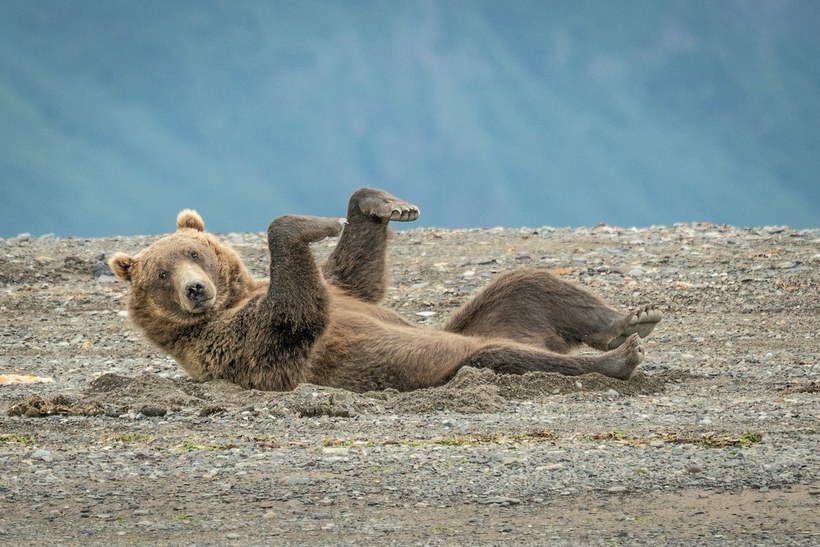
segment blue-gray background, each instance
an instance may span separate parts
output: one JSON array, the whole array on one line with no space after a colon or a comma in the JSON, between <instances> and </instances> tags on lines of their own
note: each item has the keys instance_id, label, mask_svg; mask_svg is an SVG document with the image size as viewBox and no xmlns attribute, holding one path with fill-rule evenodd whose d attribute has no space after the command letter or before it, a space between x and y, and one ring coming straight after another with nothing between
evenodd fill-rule
<instances>
[{"instance_id":1,"label":"blue-gray background","mask_svg":"<svg viewBox=\"0 0 820 547\"><path fill-rule=\"evenodd\" d=\"M261 231L275 215L292 212L342 216L349 192L362 185L380 186L421 205L423 224L449 227L613 224L631 226L697 221L743 225L787 224L796 227L820 227L820 2L815 0L477 1L137 1L3 0L0 9L0 237L20 233L90 236L165 232L171 229L180 208L198 208L213 231Z\"/></svg>"}]
</instances>

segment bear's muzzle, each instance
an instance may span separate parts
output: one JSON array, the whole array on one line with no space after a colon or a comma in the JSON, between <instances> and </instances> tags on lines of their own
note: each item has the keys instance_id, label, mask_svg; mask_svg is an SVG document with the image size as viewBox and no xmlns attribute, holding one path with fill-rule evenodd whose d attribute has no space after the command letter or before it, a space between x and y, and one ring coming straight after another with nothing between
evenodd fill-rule
<instances>
[{"instance_id":1,"label":"bear's muzzle","mask_svg":"<svg viewBox=\"0 0 820 547\"><path fill-rule=\"evenodd\" d=\"M200 313L210 308L213 304L215 300L215 287L198 267L190 265L182 270L184 280L179 288L179 299L182 307L191 313Z\"/></svg>"}]
</instances>

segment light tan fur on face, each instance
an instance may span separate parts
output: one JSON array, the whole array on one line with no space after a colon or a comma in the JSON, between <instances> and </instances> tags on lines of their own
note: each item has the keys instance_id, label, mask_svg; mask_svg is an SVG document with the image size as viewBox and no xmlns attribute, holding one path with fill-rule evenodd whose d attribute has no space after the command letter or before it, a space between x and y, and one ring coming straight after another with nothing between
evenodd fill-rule
<instances>
[{"instance_id":1,"label":"light tan fur on face","mask_svg":"<svg viewBox=\"0 0 820 547\"><path fill-rule=\"evenodd\" d=\"M181 307L191 313L201 313L211 308L216 299L217 293L217 288L207 274L199 267L193 263L185 263L180 268L177 274L178 278L176 279L177 297ZM197 306L186 296L186 292L188 284L193 282L197 282L202 283L205 287L205 293L208 299Z\"/></svg>"}]
</instances>

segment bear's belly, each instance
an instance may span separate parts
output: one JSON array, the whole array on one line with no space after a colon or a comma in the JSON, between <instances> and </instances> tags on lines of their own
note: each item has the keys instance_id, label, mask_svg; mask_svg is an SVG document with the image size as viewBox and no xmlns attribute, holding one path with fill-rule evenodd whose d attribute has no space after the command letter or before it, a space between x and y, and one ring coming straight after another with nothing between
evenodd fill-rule
<instances>
[{"instance_id":1,"label":"bear's belly","mask_svg":"<svg viewBox=\"0 0 820 547\"><path fill-rule=\"evenodd\" d=\"M335 309L327 330L317 346L312 358L310 382L357 391L379 390L393 388L401 391L442 384L450 379L462 362L482 345L480 339L466 337L447 332L414 326L390 310L371 305L371 309L366 311L357 305L354 309Z\"/></svg>"}]
</instances>

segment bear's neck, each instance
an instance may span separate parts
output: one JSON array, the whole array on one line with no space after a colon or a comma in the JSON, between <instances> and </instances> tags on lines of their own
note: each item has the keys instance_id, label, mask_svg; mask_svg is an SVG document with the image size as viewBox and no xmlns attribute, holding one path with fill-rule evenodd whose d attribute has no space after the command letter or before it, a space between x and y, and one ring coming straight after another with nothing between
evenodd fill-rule
<instances>
[{"instance_id":1,"label":"bear's neck","mask_svg":"<svg viewBox=\"0 0 820 547\"><path fill-rule=\"evenodd\" d=\"M138 306L132 306L129 311L133 322L138 326L153 343L174 356L180 346L189 345L200 336L207 320L203 317L194 322L184 322L174 319L159 317Z\"/></svg>"}]
</instances>

